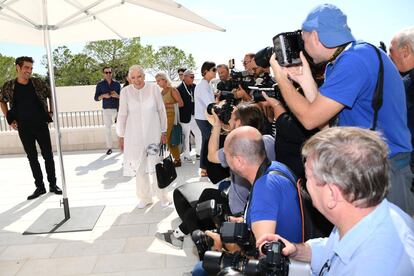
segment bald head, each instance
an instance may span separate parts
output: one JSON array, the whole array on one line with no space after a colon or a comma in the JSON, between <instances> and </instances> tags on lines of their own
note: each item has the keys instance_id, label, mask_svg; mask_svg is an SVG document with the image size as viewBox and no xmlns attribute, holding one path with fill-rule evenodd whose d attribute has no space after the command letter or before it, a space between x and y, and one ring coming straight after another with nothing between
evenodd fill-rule
<instances>
[{"instance_id":1,"label":"bald head","mask_svg":"<svg viewBox=\"0 0 414 276\"><path fill-rule=\"evenodd\" d=\"M263 161L266 155L264 144L262 137L259 131L255 128L248 126L243 126L233 130L226 138L224 148L226 155L233 156L237 156L241 157L248 163L254 165L260 165Z\"/></svg>"}]
</instances>

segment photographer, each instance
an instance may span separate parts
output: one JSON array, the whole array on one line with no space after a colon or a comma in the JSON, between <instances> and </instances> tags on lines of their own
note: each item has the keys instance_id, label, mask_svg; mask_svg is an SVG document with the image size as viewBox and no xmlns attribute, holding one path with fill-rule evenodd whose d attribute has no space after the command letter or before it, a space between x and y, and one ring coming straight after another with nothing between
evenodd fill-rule
<instances>
[{"instance_id":1,"label":"photographer","mask_svg":"<svg viewBox=\"0 0 414 276\"><path fill-rule=\"evenodd\" d=\"M236 174L232 173L230 187L228 195L228 199L216 195L220 192L215 193L212 189L205 189L202 193L198 202L203 202L214 198L218 204L222 204L227 215L241 213L244 211L251 186L249 182L244 178ZM176 210L182 221L182 222L176 229L161 233L156 233L156 237L172 245L177 248L181 249L183 244L184 236L187 235L197 229L207 230L215 227L211 220L207 221L198 219L195 206L184 210L175 206ZM263 116L259 109L255 106L251 105L240 105L233 110L229 123L230 129L232 130L240 126L247 125L262 130L263 128ZM223 124L213 112L214 115L209 115L207 119L213 126L208 146L208 160L213 163L220 164L224 167L228 167L222 147L219 150L220 131ZM275 160L274 149L274 140L271 136L265 135L264 138L266 149L266 153L269 160ZM230 210L227 210L229 205Z\"/></svg>"},{"instance_id":2,"label":"photographer","mask_svg":"<svg viewBox=\"0 0 414 276\"><path fill-rule=\"evenodd\" d=\"M244 219L256 239L267 234L276 233L290 237L291 240L302 241L302 222L298 195L294 181L294 177L287 167L280 163L276 162L270 162L266 157L265 148L262 136L258 130L248 126L242 126L230 132L225 141L224 151L227 162L232 170L239 175L247 179L252 186L252 190L245 211ZM217 250L222 247L217 233L207 232L215 242L213 248ZM199 263L193 271L193 275L206 275Z\"/></svg>"},{"instance_id":3,"label":"photographer","mask_svg":"<svg viewBox=\"0 0 414 276\"><path fill-rule=\"evenodd\" d=\"M284 239L282 235L266 235L257 240L257 246L265 241L282 240L286 246L283 250L283 254L293 259L310 263L313 275L414 275L414 221L399 208L385 199L389 186L388 182L390 166L388 162L388 147L377 132L355 127L334 127L322 131L316 134L307 141L302 149L302 153L306 161L305 165L307 178L307 186L314 205L322 214L336 226L329 237L309 240L305 243L292 243L288 238Z\"/></svg>"},{"instance_id":4,"label":"photographer","mask_svg":"<svg viewBox=\"0 0 414 276\"><path fill-rule=\"evenodd\" d=\"M338 114L338 126L356 126L367 128L377 129L383 133L390 149L389 157L392 168L390 180L392 184L388 198L410 214L414 214L414 194L410 192L412 176L409 164L411 151L410 134L407 125L405 97L403 84L397 70L390 60L382 50L377 53L373 46L366 43L357 43L351 33L346 21L346 16L335 6L328 4L318 6L310 12L302 26L302 36L306 52L312 57L314 63L328 61L325 81L319 90L312 76L308 63L301 53L302 66L282 68L272 55L270 62L275 78L281 91L282 95L288 106L305 128L310 129L326 126L330 120ZM305 94L311 94L316 95L314 101L309 101L295 90L288 76L302 87ZM380 68L381 60L383 65L383 96L373 98L380 78L379 88L381 88ZM373 101L383 99L378 113L374 117Z\"/></svg>"},{"instance_id":5,"label":"photographer","mask_svg":"<svg viewBox=\"0 0 414 276\"><path fill-rule=\"evenodd\" d=\"M250 126L256 128L263 134L264 128L264 120L263 115L259 108L252 104L240 104L233 110L229 124L230 131L231 131L241 126ZM228 196L229 204L232 214L243 213L244 209L246 205L248 196L250 192L251 185L246 179L231 171L231 182ZM220 164L224 167L229 167L224 154L224 149L219 147L220 132L222 131L223 124L214 112L210 117L209 120L213 127L209 141L208 148L208 159L210 162ZM274 138L269 135L264 135L263 140L265 145L266 155L269 160L274 161L275 159L274 142Z\"/></svg>"}]
</instances>

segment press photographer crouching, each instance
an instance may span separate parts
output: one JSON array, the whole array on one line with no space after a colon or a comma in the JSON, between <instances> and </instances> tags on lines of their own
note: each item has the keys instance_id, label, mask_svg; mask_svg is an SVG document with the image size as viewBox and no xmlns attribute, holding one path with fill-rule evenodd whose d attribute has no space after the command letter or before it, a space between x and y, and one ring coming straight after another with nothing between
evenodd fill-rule
<instances>
[{"instance_id":1,"label":"press photographer crouching","mask_svg":"<svg viewBox=\"0 0 414 276\"><path fill-rule=\"evenodd\" d=\"M266 157L265 148L262 136L257 129L247 126L242 126L229 133L225 141L224 150L227 162L232 171L245 178L251 183L252 189L245 210L243 219L253 234L255 238L259 238L264 235L278 233L287 236L296 241L302 241L302 221L298 195L295 184L296 182L295 178L286 166L275 161L271 163ZM222 250L222 245L219 234L208 231L205 233L214 240L213 250ZM203 270L202 263L198 263L193 271L193 275L209 275ZM240 250L237 246L226 244L224 247L235 252Z\"/></svg>"},{"instance_id":2,"label":"press photographer crouching","mask_svg":"<svg viewBox=\"0 0 414 276\"><path fill-rule=\"evenodd\" d=\"M354 127L333 127L321 131L309 139L303 147L302 152L306 162L307 187L315 207L336 226L328 238L311 239L304 243L296 243L281 235L265 235L257 240L257 246L266 241L276 241L280 240L287 246L282 250L282 254L292 259L310 263L313 275L414 275L414 221L398 207L391 203L385 198L390 188L389 177L388 147L378 133L370 130Z\"/></svg>"},{"instance_id":3,"label":"press photographer crouching","mask_svg":"<svg viewBox=\"0 0 414 276\"><path fill-rule=\"evenodd\" d=\"M211 206L212 211L210 216L201 217L197 216L196 207L189 204L184 204L179 198L184 199L179 195L178 188L174 191L174 204L177 212L182 222L176 229L165 232L157 232L156 237L179 249L183 247L184 236L198 229L205 230L219 228L224 217L229 215L243 213L251 187L250 183L242 177L232 172L230 178L230 187L225 195L216 189L209 188L199 191L200 185L194 187L195 184L186 184L189 190L193 194L198 194L197 198L199 203L205 202ZM263 116L260 110L255 105L249 104L241 104L236 107L231 106L231 110L227 110L228 114L226 115L220 111L217 111L225 118L231 117L226 121L227 132L244 125L253 127L261 131L264 129ZM215 164L220 167L229 168L223 150L220 146L220 137L223 133L222 128L226 124L213 112L218 108L213 108L212 115L206 115L208 120L212 125L212 130L208 146L208 161ZM268 135L264 135L263 140L265 141L266 155L269 160L275 160L274 149L274 138ZM209 177L216 176L216 172L209 171Z\"/></svg>"}]
</instances>

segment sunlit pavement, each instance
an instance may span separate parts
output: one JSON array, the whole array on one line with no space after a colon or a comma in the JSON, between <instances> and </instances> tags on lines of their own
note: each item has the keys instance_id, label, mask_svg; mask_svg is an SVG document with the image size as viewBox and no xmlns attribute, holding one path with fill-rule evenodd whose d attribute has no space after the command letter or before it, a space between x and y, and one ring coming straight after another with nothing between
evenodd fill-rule
<instances>
[{"instance_id":1,"label":"sunlit pavement","mask_svg":"<svg viewBox=\"0 0 414 276\"><path fill-rule=\"evenodd\" d=\"M117 150L108 156L104 151L64 152L63 157L69 203L69 207L82 207L104 205L105 208L92 231L28 235L21 235L47 209L60 208L62 196L48 193L34 200L26 200L27 196L33 192L35 188L28 161L24 155L0 156L0 275L117 275L180 275L191 270L198 259L195 249L189 236L185 240L183 250L177 250L155 238L155 232L170 229L179 223L178 217L172 205L163 209L158 201L144 209L136 209L137 199L135 193L135 178L122 176L122 155ZM198 160L197 163L182 162L183 166L177 169L178 177L169 189L171 194L172 189L186 182L198 183L207 179L198 177ZM57 155L55 161L57 171L58 185L62 187ZM39 160L44 172L43 159L39 153Z\"/></svg>"}]
</instances>

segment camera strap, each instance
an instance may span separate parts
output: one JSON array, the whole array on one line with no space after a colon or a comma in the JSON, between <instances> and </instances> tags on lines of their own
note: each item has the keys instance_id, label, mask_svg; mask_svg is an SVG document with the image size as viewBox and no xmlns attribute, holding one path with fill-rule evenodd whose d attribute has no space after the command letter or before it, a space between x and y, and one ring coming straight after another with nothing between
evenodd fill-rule
<instances>
[{"instance_id":1,"label":"camera strap","mask_svg":"<svg viewBox=\"0 0 414 276\"><path fill-rule=\"evenodd\" d=\"M366 43L374 48L379 60L379 64L378 77L374 94L371 104L372 108L373 108L374 112L373 120L371 130L375 131L377 124L378 116L378 112L381 107L382 107L383 101L383 91L384 75L384 71L383 62L380 51L377 47L369 43Z\"/></svg>"}]
</instances>

